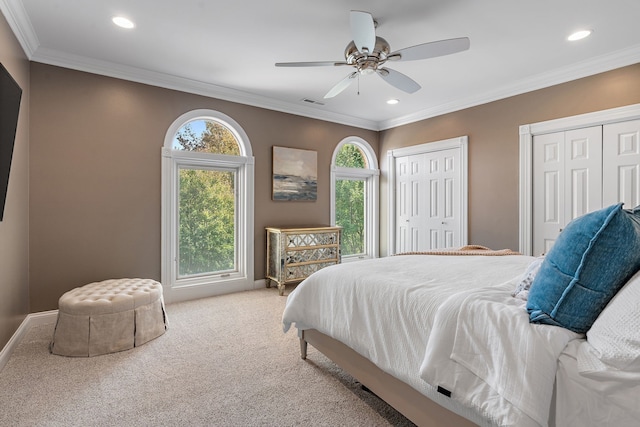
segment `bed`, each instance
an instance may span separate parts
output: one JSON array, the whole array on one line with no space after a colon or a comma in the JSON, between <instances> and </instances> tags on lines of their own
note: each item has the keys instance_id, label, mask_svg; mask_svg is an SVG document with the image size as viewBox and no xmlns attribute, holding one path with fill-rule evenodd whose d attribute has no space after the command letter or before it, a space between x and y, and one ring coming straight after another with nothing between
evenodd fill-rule
<instances>
[{"instance_id":1,"label":"bed","mask_svg":"<svg viewBox=\"0 0 640 427\"><path fill-rule=\"evenodd\" d=\"M301 283L288 297L282 320L285 332L294 324L299 333L302 359L306 358L307 344L311 344L418 426L560 426L633 425L640 414L640 210L624 210L619 204L568 225L550 252L544 258L489 251L480 255L462 250L433 254L408 254L338 265L318 271ZM592 286L586 274L607 275L607 291L602 290L602 276ZM624 254L610 254L611 246L624 248ZM564 278L566 282L553 277L559 265ZM567 274L567 264L575 263L572 274ZM598 301L585 300L587 294L593 299L597 293ZM553 309L544 306L554 298ZM616 229L618 221L628 228ZM569 314L578 307L582 312Z\"/></svg>"}]
</instances>

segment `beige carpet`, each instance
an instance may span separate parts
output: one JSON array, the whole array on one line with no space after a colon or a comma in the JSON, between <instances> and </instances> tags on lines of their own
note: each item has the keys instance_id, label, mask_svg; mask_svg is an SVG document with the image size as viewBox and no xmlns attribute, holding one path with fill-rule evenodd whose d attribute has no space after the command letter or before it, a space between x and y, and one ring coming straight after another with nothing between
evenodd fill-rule
<instances>
[{"instance_id":1,"label":"beige carpet","mask_svg":"<svg viewBox=\"0 0 640 427\"><path fill-rule=\"evenodd\" d=\"M286 298L279 297L275 288L252 291L168 305L169 329L164 335L138 348L118 353L90 358L70 358L48 354L48 345L53 333L54 324L35 327L28 332L0 374L0 426L390 426L412 426L409 421L376 397L362 390L359 384L310 346L307 362L300 359L298 339L294 330L283 334L280 320Z\"/></svg>"}]
</instances>

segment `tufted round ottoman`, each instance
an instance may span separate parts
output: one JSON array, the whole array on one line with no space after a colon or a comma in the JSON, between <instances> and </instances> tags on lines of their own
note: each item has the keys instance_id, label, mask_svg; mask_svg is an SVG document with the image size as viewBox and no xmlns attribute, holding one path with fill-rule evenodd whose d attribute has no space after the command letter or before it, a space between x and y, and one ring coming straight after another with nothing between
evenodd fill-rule
<instances>
[{"instance_id":1,"label":"tufted round ottoman","mask_svg":"<svg viewBox=\"0 0 640 427\"><path fill-rule=\"evenodd\" d=\"M68 291L60 297L58 318L50 348L52 353L67 356L81 356L88 357L126 350L143 344L163 334L167 327L167 319L162 294L162 284L149 279L113 279L100 282L96 282Z\"/></svg>"}]
</instances>

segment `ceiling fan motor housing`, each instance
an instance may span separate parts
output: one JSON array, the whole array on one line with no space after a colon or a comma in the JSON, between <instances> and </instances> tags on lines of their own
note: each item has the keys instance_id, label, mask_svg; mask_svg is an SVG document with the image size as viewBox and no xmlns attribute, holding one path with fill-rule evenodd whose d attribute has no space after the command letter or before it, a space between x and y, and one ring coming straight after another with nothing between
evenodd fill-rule
<instances>
[{"instance_id":1,"label":"ceiling fan motor housing","mask_svg":"<svg viewBox=\"0 0 640 427\"><path fill-rule=\"evenodd\" d=\"M390 49L389 43L384 38L377 36L374 48L372 52L359 52L353 40L348 44L345 50L345 57L347 64L355 66L358 71L362 74L369 74L375 72L378 68L380 66L386 62Z\"/></svg>"}]
</instances>

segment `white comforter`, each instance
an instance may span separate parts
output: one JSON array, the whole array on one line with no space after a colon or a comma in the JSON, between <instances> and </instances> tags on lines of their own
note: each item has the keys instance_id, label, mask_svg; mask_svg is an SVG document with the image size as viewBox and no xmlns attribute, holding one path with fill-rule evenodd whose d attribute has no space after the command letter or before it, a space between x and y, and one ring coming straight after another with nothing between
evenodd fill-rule
<instances>
[{"instance_id":1,"label":"white comforter","mask_svg":"<svg viewBox=\"0 0 640 427\"><path fill-rule=\"evenodd\" d=\"M503 301L513 289L518 278L535 258L523 256L444 256L404 255L339 265L318 271L302 283L289 295L283 317L285 332L295 322L297 329L315 329L346 344L387 372L427 395L433 396L434 387L441 385L452 392L451 399L473 409L474 417L463 411L455 411L483 425L546 425L555 372L557 355L571 337L563 329L549 326L531 327L526 319L526 314L515 302L502 309ZM517 352L510 351L511 343L516 343ZM448 399L438 395L440 401Z\"/></svg>"},{"instance_id":2,"label":"white comforter","mask_svg":"<svg viewBox=\"0 0 640 427\"><path fill-rule=\"evenodd\" d=\"M553 326L529 324L528 314L510 294L518 280L514 280L491 288L482 288L465 295L457 295L448 299L437 312L433 329L420 371L421 378L431 384L438 385L450 390L458 400L491 416L501 425L521 425L522 421L509 414L510 408L517 408L541 426L548 424L558 357L570 341L582 336L566 329ZM475 377L483 382L509 403L505 406L489 404L481 394L467 393L465 378Z\"/></svg>"}]
</instances>

